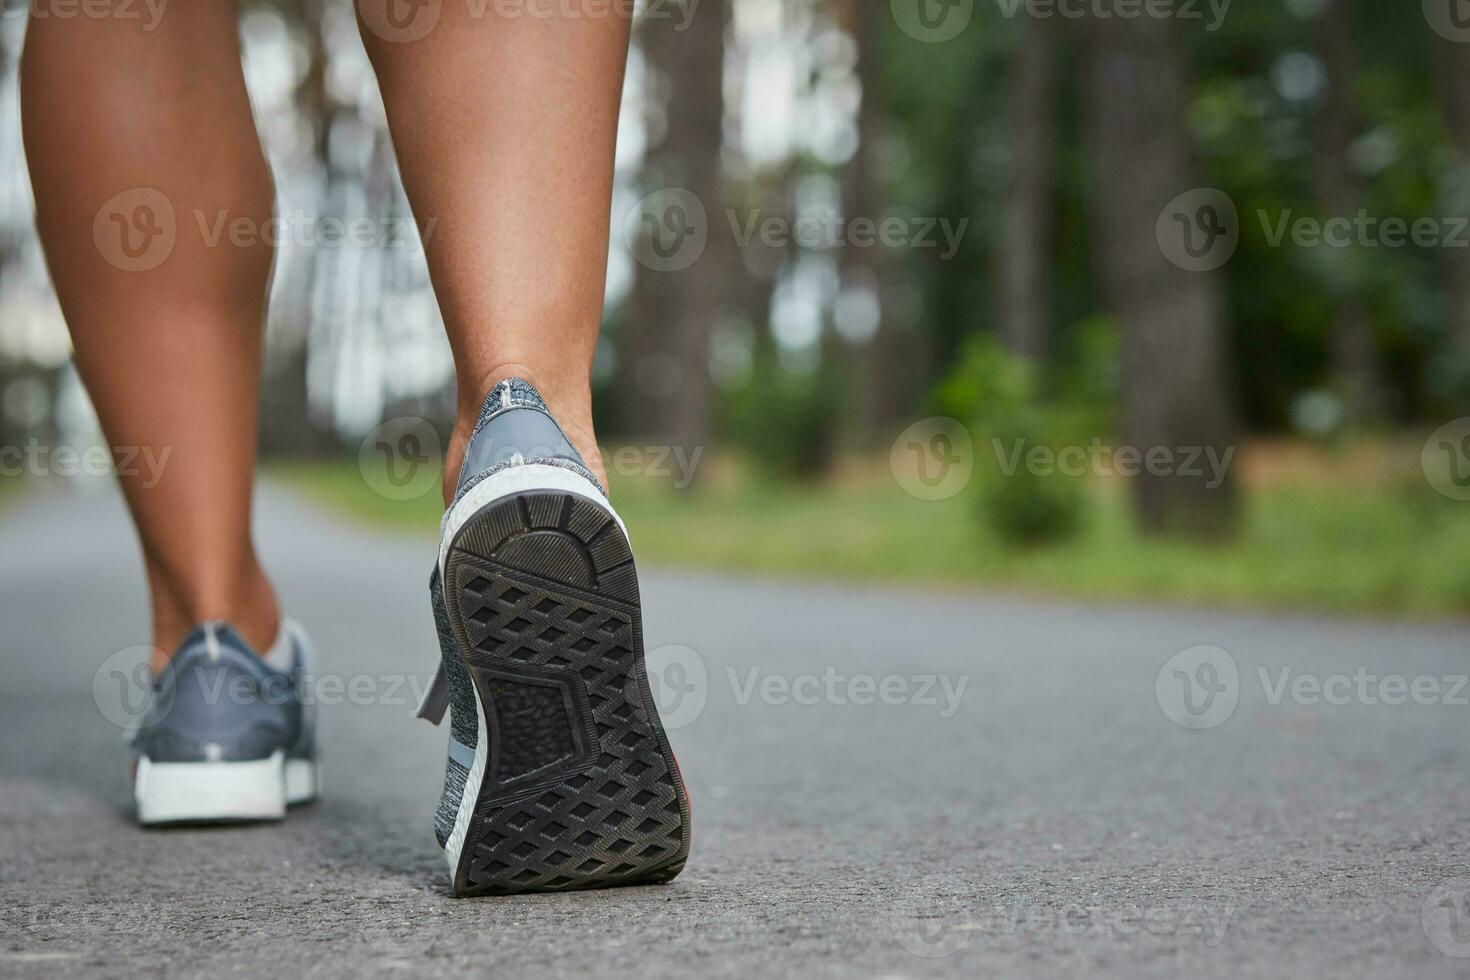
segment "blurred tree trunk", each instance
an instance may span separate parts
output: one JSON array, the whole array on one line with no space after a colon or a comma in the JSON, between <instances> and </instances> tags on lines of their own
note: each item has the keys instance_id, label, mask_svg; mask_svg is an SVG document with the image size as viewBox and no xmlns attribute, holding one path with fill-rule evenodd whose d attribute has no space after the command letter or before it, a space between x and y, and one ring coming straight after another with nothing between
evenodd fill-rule
<instances>
[{"instance_id":1,"label":"blurred tree trunk","mask_svg":"<svg viewBox=\"0 0 1470 980\"><path fill-rule=\"evenodd\" d=\"M793 249L788 241L767 239L755 234L735 261L739 267L736 274L744 278L739 288L733 291L731 306L736 318L750 324L753 334L752 346L756 356L767 355L773 359L776 347L770 321L775 285L781 272L792 259ZM794 204L792 190L794 168L788 165L776 171L757 174L742 184L744 200L738 205L749 213L760 213L761 219L776 218L789 226L793 219Z\"/></svg>"},{"instance_id":2,"label":"blurred tree trunk","mask_svg":"<svg viewBox=\"0 0 1470 980\"><path fill-rule=\"evenodd\" d=\"M1165 257L1156 238L1156 221L1173 197L1199 185L1183 119L1186 86L1181 55L1169 21L1147 17L1134 20L1095 17L1088 22L1091 78L1087 94L1096 163L1097 246L1104 288L1122 329L1125 438L1147 461L1150 451L1173 453L1171 465L1140 465L1132 486L1139 525L1147 532L1220 536L1234 527L1235 496L1228 468L1216 487L1209 466L1185 466L1195 447L1222 459L1237 435L1225 365L1225 341L1218 274L1185 271Z\"/></svg>"},{"instance_id":3,"label":"blurred tree trunk","mask_svg":"<svg viewBox=\"0 0 1470 980\"><path fill-rule=\"evenodd\" d=\"M261 399L260 444L263 455L306 456L330 452L335 446L335 435L330 426L319 425L310 410L308 378L314 305L313 294L320 266L318 248L304 248L291 268L278 260L274 275L282 277L281 289L271 313L276 325L265 359ZM282 7L282 16L295 21L307 40L307 68L296 90L296 108L312 128L312 148L323 181L315 208L321 213L331 179L328 143L330 129L337 109L326 84L330 61L325 35L326 0L308 0L301 4Z\"/></svg>"},{"instance_id":4,"label":"blurred tree trunk","mask_svg":"<svg viewBox=\"0 0 1470 980\"><path fill-rule=\"evenodd\" d=\"M24 37L24 25L12 27L9 22L0 22L0 77L19 89L19 82L15 74L18 63L18 53ZM23 240L31 234L30 222L26 220L14 221L8 220L0 223L0 272L11 269L13 264L20 259L23 247ZM13 151L4 154L4 163L11 167L24 167L24 155L20 139L16 137Z\"/></svg>"},{"instance_id":5,"label":"blurred tree trunk","mask_svg":"<svg viewBox=\"0 0 1470 980\"><path fill-rule=\"evenodd\" d=\"M945 262L937 259L937 250L929 250L932 254L920 263L908 258L904 270L907 287L899 297L900 302L907 301L913 286L923 298L923 319L927 329L911 331L907 337L917 369L916 390L947 377L961 357L967 337L994 326L993 314L980 299L985 290L978 287L964 260ZM974 156L978 128L976 119L959 112L937 152L940 189L935 214L957 217L987 214L993 194L981 190L974 176ZM969 93L994 84L989 69L990 59L982 53L972 54L962 90Z\"/></svg>"},{"instance_id":6,"label":"blurred tree trunk","mask_svg":"<svg viewBox=\"0 0 1470 980\"><path fill-rule=\"evenodd\" d=\"M30 434L20 419L15 418L13 412L6 409L6 405L0 404L0 447L17 447L24 446L27 438ZM0 352L0 392L8 392L23 379L25 366ZM1 59L4 51L0 51Z\"/></svg>"},{"instance_id":7,"label":"blurred tree trunk","mask_svg":"<svg viewBox=\"0 0 1470 980\"><path fill-rule=\"evenodd\" d=\"M1450 213L1463 216L1470 211L1470 45L1441 38L1438 42L1443 110L1449 135L1459 152L1460 177L1454 189L1456 197L1450 204ZM1450 338L1451 350L1463 364L1470 367L1470 248L1448 248L1444 250L1448 280L1448 293L1451 301Z\"/></svg>"},{"instance_id":8,"label":"blurred tree trunk","mask_svg":"<svg viewBox=\"0 0 1470 980\"><path fill-rule=\"evenodd\" d=\"M663 274L635 265L635 277L618 324L618 333L615 339L618 398L616 409L616 424L621 435L641 438L660 428L655 399L646 392L646 375L662 331L655 328L666 320L670 298L664 284L659 281Z\"/></svg>"},{"instance_id":9,"label":"blurred tree trunk","mask_svg":"<svg viewBox=\"0 0 1470 980\"><path fill-rule=\"evenodd\" d=\"M1008 349L1019 355L1040 361L1047 353L1049 233L1053 214L1052 180L1056 149L1055 126L1057 32L1050 20L1027 16L1013 71L1009 130L1012 135L1012 155L1003 246L1000 250L1000 286L1001 336Z\"/></svg>"},{"instance_id":10,"label":"blurred tree trunk","mask_svg":"<svg viewBox=\"0 0 1470 980\"><path fill-rule=\"evenodd\" d=\"M664 109L668 127L663 141L650 148L644 167L644 193L666 188L687 188L704 204L708 223L708 244L703 255L688 268L664 273L638 265L625 338L623 362L626 396L632 398L627 425L634 433L688 448L705 445L712 431L713 396L709 367L710 330L726 315L730 304L731 238L725 216L721 166L725 27L728 19L728 0L699 0L685 30L675 31L683 16L644 19L641 28L641 47L649 63L663 79L652 90L669 93Z\"/></svg>"},{"instance_id":11,"label":"blurred tree trunk","mask_svg":"<svg viewBox=\"0 0 1470 980\"><path fill-rule=\"evenodd\" d=\"M843 289L865 292L874 303L878 321L872 336L860 350L861 362L849 376L860 378L862 383L848 386L849 411L842 413L860 428L851 441L866 448L885 442L888 430L911 409L913 392L918 381L915 347L895 317L892 300L893 255L881 243L868 247L843 249ZM856 74L862 95L857 117L858 147L846 169L844 193L845 220L866 219L881 223L887 203L877 165L886 128L880 95L882 89L879 35L889 11L867 0L846 0L843 6L844 26L856 45Z\"/></svg>"},{"instance_id":12,"label":"blurred tree trunk","mask_svg":"<svg viewBox=\"0 0 1470 980\"><path fill-rule=\"evenodd\" d=\"M1351 0L1325 0L1321 15L1320 40L1326 75L1326 93L1321 124L1318 194L1328 215L1352 217L1359 208L1361 186L1351 160L1351 150L1358 125L1353 91L1354 65ZM1348 417L1357 423L1381 418L1384 407L1384 392L1377 348L1371 323L1358 295L1355 250L1349 249L1335 268L1335 281L1329 284L1339 303L1330 343L1333 380L1343 398Z\"/></svg>"}]
</instances>

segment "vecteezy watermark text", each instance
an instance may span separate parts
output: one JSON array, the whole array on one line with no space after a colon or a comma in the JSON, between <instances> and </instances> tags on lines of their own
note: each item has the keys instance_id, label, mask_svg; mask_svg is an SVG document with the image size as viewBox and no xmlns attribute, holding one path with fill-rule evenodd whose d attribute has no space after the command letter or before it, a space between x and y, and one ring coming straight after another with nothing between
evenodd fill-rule
<instances>
[{"instance_id":1,"label":"vecteezy watermark text","mask_svg":"<svg viewBox=\"0 0 1470 980\"><path fill-rule=\"evenodd\" d=\"M1236 452L1235 446L1149 446L1111 445L1096 437L1085 444L1046 445L1021 438L1008 440L992 436L990 443L1000 477L1009 479L1022 470L1036 477L1135 476L1143 474L1201 480L1207 489L1215 490L1224 483ZM890 451L890 467L897 482L909 494L927 500L945 499L963 490L974 470L974 445L968 428L953 418L932 417L909 426L896 439Z\"/></svg>"},{"instance_id":2,"label":"vecteezy watermark text","mask_svg":"<svg viewBox=\"0 0 1470 980\"><path fill-rule=\"evenodd\" d=\"M1322 216L1298 213L1291 208L1275 211L1256 209L1255 216L1266 248L1327 249L1470 249L1470 217L1456 214L1409 217L1373 214L1364 208L1352 214ZM1241 222L1232 198L1215 188L1194 188L1172 199L1160 213L1156 225L1156 238L1161 251L1173 264L1188 271L1203 272L1219 268L1232 258L1240 242Z\"/></svg>"},{"instance_id":3,"label":"vecteezy watermark text","mask_svg":"<svg viewBox=\"0 0 1470 980\"><path fill-rule=\"evenodd\" d=\"M776 215L763 216L760 210L752 210L743 219L735 209L727 209L726 215L732 236L740 248L747 248L758 236L762 246L780 248L792 243L806 249L871 248L880 246L890 248L938 249L941 261L949 261L958 253L971 220L966 216L954 221L947 217L890 216L880 219L860 216L849 218L834 210L792 219Z\"/></svg>"},{"instance_id":4,"label":"vecteezy watermark text","mask_svg":"<svg viewBox=\"0 0 1470 980\"><path fill-rule=\"evenodd\" d=\"M0 4L0 16L9 17L28 16L32 19L72 20L76 19L136 21L143 32L153 32L159 25L170 0L34 0L28 3L17 0L3 0Z\"/></svg>"},{"instance_id":5,"label":"vecteezy watermark text","mask_svg":"<svg viewBox=\"0 0 1470 980\"><path fill-rule=\"evenodd\" d=\"M1470 248L1470 217L1460 216L1406 218L1395 216L1378 217L1362 208L1352 216L1334 216L1323 219L1307 215L1295 215L1291 208L1273 216L1262 208L1257 214L1267 244L1275 249L1288 242L1297 248L1350 248L1399 248L1410 246L1421 248Z\"/></svg>"},{"instance_id":6,"label":"vecteezy watermark text","mask_svg":"<svg viewBox=\"0 0 1470 980\"><path fill-rule=\"evenodd\" d=\"M1170 447L1156 446L1145 449L1131 446L1108 446L1095 437L1088 446L1070 445L1056 449L1042 444L1030 444L1025 438L1012 440L1009 446L998 437L990 440L1002 475L1012 476L1023 467L1033 475L1078 477L1090 474L1101 476L1116 475L1130 477L1145 472L1153 476L1172 476L1204 479L1206 488L1217 489L1224 481L1235 452L1235 447L1193 446Z\"/></svg>"},{"instance_id":7,"label":"vecteezy watermark text","mask_svg":"<svg viewBox=\"0 0 1470 980\"><path fill-rule=\"evenodd\" d=\"M1000 11L1008 19L1021 15L1043 20L1058 18L1066 20L1136 20L1144 18L1162 20L1205 21L1204 28L1207 32L1217 31L1222 26L1233 0L995 0Z\"/></svg>"},{"instance_id":8,"label":"vecteezy watermark text","mask_svg":"<svg viewBox=\"0 0 1470 980\"><path fill-rule=\"evenodd\" d=\"M403 416L385 420L366 435L359 446L359 468L365 482L373 491L390 500L407 500L419 498L441 484L442 441L434 424L420 417ZM645 477L670 480L674 489L687 489L693 482L704 451L704 446L626 445L597 451L605 472L621 477ZM517 465L540 458L552 460L565 454L565 447L522 445L493 449L477 461L484 469L505 464Z\"/></svg>"},{"instance_id":9,"label":"vecteezy watermark text","mask_svg":"<svg viewBox=\"0 0 1470 980\"><path fill-rule=\"evenodd\" d=\"M938 717L948 719L959 710L969 679L969 674L955 676L935 673L892 674L848 673L833 665L818 672L780 673L753 666L741 669L727 665L724 672L733 703L743 708L755 703L772 707L795 706L867 707L879 704L937 710ZM648 652L647 675L660 714L667 728L680 728L696 720L707 706L713 685L702 655L685 645L663 645Z\"/></svg>"},{"instance_id":10,"label":"vecteezy watermark text","mask_svg":"<svg viewBox=\"0 0 1470 980\"><path fill-rule=\"evenodd\" d=\"M682 33L689 28L701 0L649 0L640 6L629 0L464 0L463 10L470 20L491 18L506 21L534 20L555 21L620 19L646 21L673 21L673 31ZM366 30L381 39L398 44L420 40L433 31L448 5L459 0L355 0L360 20Z\"/></svg>"},{"instance_id":11,"label":"vecteezy watermark text","mask_svg":"<svg viewBox=\"0 0 1470 980\"><path fill-rule=\"evenodd\" d=\"M934 250L942 262L956 258L972 220L967 217L926 216L891 214L881 217L845 215L834 207L795 217L752 210L725 209L725 223L734 246L744 250L755 244L775 250L792 246L808 250L869 249L873 248ZM659 272L679 272L692 266L704 255L712 235L724 234L717 219L713 220L702 199L687 188L672 187L655 190L636 202L625 215L622 232L630 253L639 264Z\"/></svg>"},{"instance_id":12,"label":"vecteezy watermark text","mask_svg":"<svg viewBox=\"0 0 1470 980\"><path fill-rule=\"evenodd\" d=\"M429 676L401 673L305 673L300 675L274 674L262 681L243 674L193 672L185 674L178 684L198 686L155 692L155 677L148 662L156 652L152 647L140 646L123 649L106 658L93 675L93 696L99 710L106 719L122 729L135 729L141 724L155 725L165 721L182 689L194 694L206 705L282 705L298 702L304 705L408 707L421 703L429 683Z\"/></svg>"},{"instance_id":13,"label":"vecteezy watermark text","mask_svg":"<svg viewBox=\"0 0 1470 980\"><path fill-rule=\"evenodd\" d=\"M490 15L503 20L529 19L534 20L606 19L610 18L637 19L641 21L671 21L675 32L686 31L698 10L700 0L648 0L639 7L631 0L465 0L471 17L477 19Z\"/></svg>"},{"instance_id":14,"label":"vecteezy watermark text","mask_svg":"<svg viewBox=\"0 0 1470 980\"><path fill-rule=\"evenodd\" d=\"M789 705L812 706L820 704L865 706L880 703L893 706L939 707L938 716L947 719L957 713L970 675L955 677L939 674L887 674L880 677L866 673L846 674L829 665L821 674L808 673L789 675L763 671L758 667L748 667L743 676L734 666L726 666L726 674L736 703L744 707L758 698L761 703L773 706Z\"/></svg>"},{"instance_id":15,"label":"vecteezy watermark text","mask_svg":"<svg viewBox=\"0 0 1470 980\"><path fill-rule=\"evenodd\" d=\"M1351 670L1324 674L1302 671L1290 665L1257 666L1254 672L1264 703L1272 708L1288 703L1306 707L1385 706L1470 707L1470 675L1458 673L1434 674L1381 673L1361 663ZM1215 728L1231 718L1246 688L1234 657L1222 647L1207 644L1190 647L1172 656L1156 673L1155 695L1163 714L1180 727L1196 730Z\"/></svg>"},{"instance_id":16,"label":"vecteezy watermark text","mask_svg":"<svg viewBox=\"0 0 1470 980\"><path fill-rule=\"evenodd\" d=\"M958 713L970 675L846 673L831 665L819 673L780 674L753 667L743 671L726 667L733 702L742 708L757 702L771 707L828 705L838 707L903 706L934 710L946 720ZM264 681L242 674L192 674L177 683L199 685L188 690L208 705L286 704L295 701L313 705L406 706L421 703L429 682L427 676L407 673L337 673L328 671L273 675ZM166 717L179 688L156 692L150 661L161 655L153 647L137 646L114 652L99 665L93 676L94 699L104 717L123 728L135 728L147 714L156 723ZM667 644L649 651L646 664L652 694L665 727L674 730L695 721L702 713L711 694L711 677L700 654L688 647ZM154 703L156 693L166 694L170 699L162 705Z\"/></svg>"},{"instance_id":17,"label":"vecteezy watermark text","mask_svg":"<svg viewBox=\"0 0 1470 980\"><path fill-rule=\"evenodd\" d=\"M64 477L116 475L122 477L141 477L141 486L150 490L160 482L173 447L108 447L100 445L81 447L67 445L47 446L32 438L23 446L0 446L0 476L59 476Z\"/></svg>"},{"instance_id":18,"label":"vecteezy watermark text","mask_svg":"<svg viewBox=\"0 0 1470 980\"><path fill-rule=\"evenodd\" d=\"M92 234L99 253L112 266L128 273L154 270L169 259L181 239L192 230L204 248L249 248L287 244L304 248L408 249L412 254L421 254L437 226L437 217L426 217L421 227L409 219L395 217L314 215L304 210L278 212L265 219L233 213L224 208L211 212L197 208L186 218L180 218L168 196L152 187L135 187L115 194L95 213Z\"/></svg>"},{"instance_id":19,"label":"vecteezy watermark text","mask_svg":"<svg viewBox=\"0 0 1470 980\"><path fill-rule=\"evenodd\" d=\"M406 248L420 254L432 236L438 219L433 217L427 219L421 232L413 222L406 219L359 216L347 218L313 215L303 210L279 213L264 221L244 216L232 215L224 208L208 214L202 209L194 209L193 216L201 239L207 247L218 247L222 242L242 249L264 244L275 247L288 243L301 247Z\"/></svg>"}]
</instances>

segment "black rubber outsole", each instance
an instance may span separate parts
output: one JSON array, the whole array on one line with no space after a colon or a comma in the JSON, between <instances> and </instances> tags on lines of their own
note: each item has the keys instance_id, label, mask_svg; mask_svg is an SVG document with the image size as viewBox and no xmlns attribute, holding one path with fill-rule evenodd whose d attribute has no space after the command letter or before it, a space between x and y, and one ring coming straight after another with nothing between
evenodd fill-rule
<instances>
[{"instance_id":1,"label":"black rubber outsole","mask_svg":"<svg viewBox=\"0 0 1470 980\"><path fill-rule=\"evenodd\" d=\"M484 711L490 753L452 885L459 896L551 891L668 881L682 870L690 845L690 813L686 792L650 691L645 668L637 578L628 542L617 522L600 505L575 494L547 490L520 493L489 504L464 525L447 551L445 592L450 623Z\"/></svg>"}]
</instances>

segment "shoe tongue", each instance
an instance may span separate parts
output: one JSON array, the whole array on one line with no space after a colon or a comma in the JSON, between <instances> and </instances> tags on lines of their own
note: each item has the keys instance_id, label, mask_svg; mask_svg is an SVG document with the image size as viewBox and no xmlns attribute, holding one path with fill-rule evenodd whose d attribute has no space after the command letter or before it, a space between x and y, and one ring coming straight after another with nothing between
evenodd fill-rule
<instances>
[{"instance_id":1,"label":"shoe tongue","mask_svg":"<svg viewBox=\"0 0 1470 980\"><path fill-rule=\"evenodd\" d=\"M497 412L512 408L534 408L547 411L546 403L537 390L530 382L518 377L510 377L497 382L492 388L484 401L480 417L482 422Z\"/></svg>"}]
</instances>

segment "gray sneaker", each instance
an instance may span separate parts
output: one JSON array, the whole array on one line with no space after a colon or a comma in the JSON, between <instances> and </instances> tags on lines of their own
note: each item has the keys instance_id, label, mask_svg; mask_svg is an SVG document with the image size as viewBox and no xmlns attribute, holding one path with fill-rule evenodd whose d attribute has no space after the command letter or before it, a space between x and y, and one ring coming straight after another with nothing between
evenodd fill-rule
<instances>
[{"instance_id":1,"label":"gray sneaker","mask_svg":"<svg viewBox=\"0 0 1470 980\"><path fill-rule=\"evenodd\" d=\"M690 810L682 779L655 707L645 670L637 578L625 526L532 385L519 378L498 383L487 398L468 448L454 501L442 520L439 560L429 583L442 661L419 713L437 724L448 708L451 728L445 786L435 821L457 895L500 894L671 880L685 864L690 844Z\"/></svg>"},{"instance_id":2,"label":"gray sneaker","mask_svg":"<svg viewBox=\"0 0 1470 980\"><path fill-rule=\"evenodd\" d=\"M308 802L317 796L313 709L304 702L304 682L313 670L311 645L299 625L287 619L282 624L289 640L289 669L278 671L261 659L229 624L207 622L192 631L153 685L147 709L132 741L138 754L133 791L139 820L143 824L271 820L283 818L287 805Z\"/></svg>"}]
</instances>

